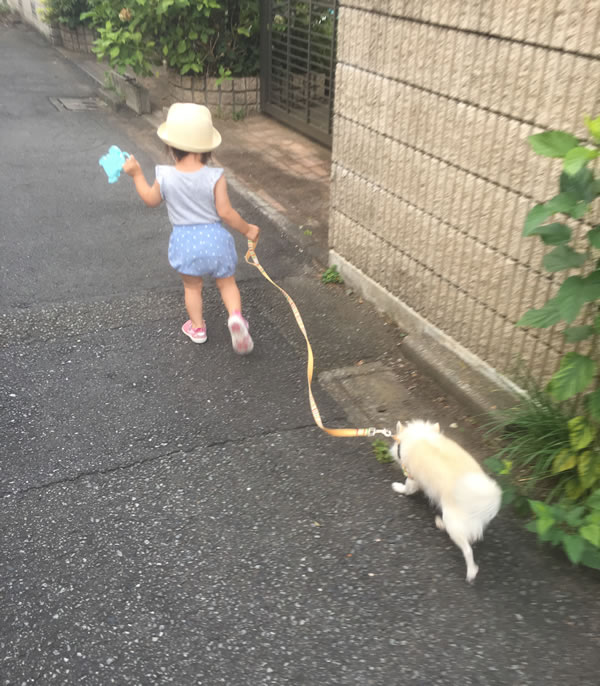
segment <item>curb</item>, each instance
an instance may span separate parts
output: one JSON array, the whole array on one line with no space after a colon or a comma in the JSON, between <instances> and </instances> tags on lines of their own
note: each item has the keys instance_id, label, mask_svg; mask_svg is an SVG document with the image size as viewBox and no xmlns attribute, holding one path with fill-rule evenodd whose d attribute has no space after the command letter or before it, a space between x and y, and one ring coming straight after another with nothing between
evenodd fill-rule
<instances>
[{"instance_id":1,"label":"curb","mask_svg":"<svg viewBox=\"0 0 600 686\"><path fill-rule=\"evenodd\" d=\"M494 412L516 406L523 392L513 383L503 377L473 354L464 350L452 339L439 330L378 283L332 250L329 255L329 263L337 266L346 283L354 290L393 320L400 329L408 333L400 347L402 354L414 363L417 367L474 414L484 419Z\"/></svg>"},{"instance_id":2,"label":"curb","mask_svg":"<svg viewBox=\"0 0 600 686\"><path fill-rule=\"evenodd\" d=\"M501 388L449 350L425 334L414 333L407 336L402 342L400 349L401 353L449 394L455 398L477 418L486 420L492 413L514 407L520 398L506 390Z\"/></svg>"}]
</instances>

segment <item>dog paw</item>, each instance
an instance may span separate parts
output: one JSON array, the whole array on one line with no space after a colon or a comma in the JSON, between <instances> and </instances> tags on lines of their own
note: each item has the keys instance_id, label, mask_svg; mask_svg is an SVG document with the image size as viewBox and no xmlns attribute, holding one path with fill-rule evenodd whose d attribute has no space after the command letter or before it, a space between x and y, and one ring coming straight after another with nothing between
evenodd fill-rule
<instances>
[{"instance_id":1,"label":"dog paw","mask_svg":"<svg viewBox=\"0 0 600 686\"><path fill-rule=\"evenodd\" d=\"M467 573L466 578L467 582L472 583L478 574L479 568L477 565L473 565L473 567L467 569Z\"/></svg>"},{"instance_id":2,"label":"dog paw","mask_svg":"<svg viewBox=\"0 0 600 686\"><path fill-rule=\"evenodd\" d=\"M399 482L393 482L392 484L392 488L396 493L403 494L405 493L405 486L403 483Z\"/></svg>"}]
</instances>

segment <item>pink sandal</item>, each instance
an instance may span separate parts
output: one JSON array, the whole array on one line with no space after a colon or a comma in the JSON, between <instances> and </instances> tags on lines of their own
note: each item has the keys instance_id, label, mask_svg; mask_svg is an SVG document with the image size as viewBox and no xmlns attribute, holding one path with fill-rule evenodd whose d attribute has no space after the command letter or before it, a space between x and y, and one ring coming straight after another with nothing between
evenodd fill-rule
<instances>
[{"instance_id":1,"label":"pink sandal","mask_svg":"<svg viewBox=\"0 0 600 686\"><path fill-rule=\"evenodd\" d=\"M243 318L239 312L235 312L228 318L228 327L231 335L233 348L236 353L240 355L248 354L253 351L254 344L249 332L248 322Z\"/></svg>"}]
</instances>

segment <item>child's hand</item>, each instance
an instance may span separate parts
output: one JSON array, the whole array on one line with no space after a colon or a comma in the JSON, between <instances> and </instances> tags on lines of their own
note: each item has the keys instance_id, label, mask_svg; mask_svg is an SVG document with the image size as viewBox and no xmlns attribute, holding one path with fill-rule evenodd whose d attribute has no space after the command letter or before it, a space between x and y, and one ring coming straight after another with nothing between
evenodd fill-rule
<instances>
[{"instance_id":1,"label":"child's hand","mask_svg":"<svg viewBox=\"0 0 600 686\"><path fill-rule=\"evenodd\" d=\"M253 224L249 224L249 230L246 235L247 238L252 241L256 244L258 241L260 230L258 226Z\"/></svg>"},{"instance_id":2,"label":"child's hand","mask_svg":"<svg viewBox=\"0 0 600 686\"><path fill-rule=\"evenodd\" d=\"M132 177L134 177L142 172L140 165L133 155L125 160L123 167L123 171Z\"/></svg>"}]
</instances>

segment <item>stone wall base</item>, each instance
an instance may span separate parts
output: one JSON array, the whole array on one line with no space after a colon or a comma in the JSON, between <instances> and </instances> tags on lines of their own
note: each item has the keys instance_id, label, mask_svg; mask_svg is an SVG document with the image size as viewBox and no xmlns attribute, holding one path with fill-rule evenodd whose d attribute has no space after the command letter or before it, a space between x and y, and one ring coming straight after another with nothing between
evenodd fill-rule
<instances>
[{"instance_id":1,"label":"stone wall base","mask_svg":"<svg viewBox=\"0 0 600 686\"><path fill-rule=\"evenodd\" d=\"M97 37L97 33L86 27L81 26L74 29L61 25L59 28L60 36L63 47L68 50L79 52L92 53L93 42Z\"/></svg>"},{"instance_id":2,"label":"stone wall base","mask_svg":"<svg viewBox=\"0 0 600 686\"><path fill-rule=\"evenodd\" d=\"M260 82L258 77L238 77L226 80L217 85L218 79L204 76L181 76L173 72L169 72L169 93L173 102L191 102L207 106L215 117L228 118L241 117L250 112L260 112Z\"/></svg>"},{"instance_id":3,"label":"stone wall base","mask_svg":"<svg viewBox=\"0 0 600 686\"><path fill-rule=\"evenodd\" d=\"M148 89L131 79L121 75L114 71L110 71L108 78L109 84L114 90L117 95L127 106L138 114L147 114L152 112L150 96Z\"/></svg>"}]
</instances>

